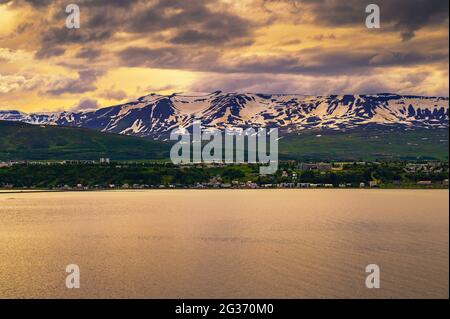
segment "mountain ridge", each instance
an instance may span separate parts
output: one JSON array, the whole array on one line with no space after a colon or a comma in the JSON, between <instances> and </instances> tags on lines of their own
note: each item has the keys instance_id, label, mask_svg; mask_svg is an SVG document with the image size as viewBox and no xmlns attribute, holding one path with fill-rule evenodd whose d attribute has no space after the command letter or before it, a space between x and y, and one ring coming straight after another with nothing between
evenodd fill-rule
<instances>
[{"instance_id":1,"label":"mountain ridge","mask_svg":"<svg viewBox=\"0 0 450 319\"><path fill-rule=\"evenodd\" d=\"M295 94L227 93L218 91L204 94L175 93L168 95L150 94L126 103L102 108L93 111L41 113L25 113L13 110L0 111L0 120L16 121L25 123L88 128L104 132L165 140L172 130L181 127L189 129L194 121L200 120L203 126L223 129L227 127L254 128L262 127L279 128L282 133L296 133L306 130L347 130L377 126L407 130L422 129L448 128L449 112L449 98L384 93L368 95L326 95L320 96Z\"/></svg>"}]
</instances>

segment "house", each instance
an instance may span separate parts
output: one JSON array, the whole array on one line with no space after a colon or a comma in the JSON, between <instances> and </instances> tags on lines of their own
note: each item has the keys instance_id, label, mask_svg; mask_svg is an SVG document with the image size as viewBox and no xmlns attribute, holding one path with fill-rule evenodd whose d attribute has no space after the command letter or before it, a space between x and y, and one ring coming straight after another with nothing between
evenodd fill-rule
<instances>
[{"instance_id":1,"label":"house","mask_svg":"<svg viewBox=\"0 0 450 319\"><path fill-rule=\"evenodd\" d=\"M245 184L245 188L255 189L259 186L257 184L250 181L249 181Z\"/></svg>"},{"instance_id":2,"label":"house","mask_svg":"<svg viewBox=\"0 0 450 319\"><path fill-rule=\"evenodd\" d=\"M222 179L220 175L218 175L213 177L209 180L210 185L211 184L214 185L218 184L216 185L220 185L222 183Z\"/></svg>"},{"instance_id":3,"label":"house","mask_svg":"<svg viewBox=\"0 0 450 319\"><path fill-rule=\"evenodd\" d=\"M4 162L0 162L0 168L7 167L11 166L10 165L9 163Z\"/></svg>"},{"instance_id":4,"label":"house","mask_svg":"<svg viewBox=\"0 0 450 319\"><path fill-rule=\"evenodd\" d=\"M379 186L378 185L377 181L370 181L369 184L370 189L371 188L375 188Z\"/></svg>"},{"instance_id":5,"label":"house","mask_svg":"<svg viewBox=\"0 0 450 319\"><path fill-rule=\"evenodd\" d=\"M432 185L432 181L428 180L424 180L426 181L419 181L418 180L417 185L423 186L427 186Z\"/></svg>"},{"instance_id":6,"label":"house","mask_svg":"<svg viewBox=\"0 0 450 319\"><path fill-rule=\"evenodd\" d=\"M64 165L83 165L93 164L97 163L93 160L65 160L61 163Z\"/></svg>"},{"instance_id":7,"label":"house","mask_svg":"<svg viewBox=\"0 0 450 319\"><path fill-rule=\"evenodd\" d=\"M100 158L100 164L110 164L110 158Z\"/></svg>"},{"instance_id":8,"label":"house","mask_svg":"<svg viewBox=\"0 0 450 319\"><path fill-rule=\"evenodd\" d=\"M332 170L332 164L330 163L302 163L299 165L299 169L303 171L307 171L316 170L323 172Z\"/></svg>"}]
</instances>

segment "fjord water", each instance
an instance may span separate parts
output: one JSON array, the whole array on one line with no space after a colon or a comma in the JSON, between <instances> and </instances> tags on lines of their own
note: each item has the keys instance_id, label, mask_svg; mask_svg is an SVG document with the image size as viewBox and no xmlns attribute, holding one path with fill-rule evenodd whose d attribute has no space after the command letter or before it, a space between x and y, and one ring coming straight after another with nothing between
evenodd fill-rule
<instances>
[{"instance_id":1,"label":"fjord water","mask_svg":"<svg viewBox=\"0 0 450 319\"><path fill-rule=\"evenodd\" d=\"M0 297L51 298L55 297L68 298L274 298L449 298L449 194L447 190L183 190L136 191L59 193L0 193ZM381 269L381 289L367 289L365 285L365 266L376 263ZM65 286L67 264L78 264L81 272L81 288L69 290Z\"/></svg>"}]
</instances>

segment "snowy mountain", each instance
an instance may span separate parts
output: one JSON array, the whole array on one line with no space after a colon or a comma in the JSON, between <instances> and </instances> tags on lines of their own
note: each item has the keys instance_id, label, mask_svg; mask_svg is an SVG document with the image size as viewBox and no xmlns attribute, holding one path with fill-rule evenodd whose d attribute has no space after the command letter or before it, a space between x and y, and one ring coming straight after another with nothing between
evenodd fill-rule
<instances>
[{"instance_id":1,"label":"snowy mountain","mask_svg":"<svg viewBox=\"0 0 450 319\"><path fill-rule=\"evenodd\" d=\"M449 114L449 99L445 97L408 96L393 94L359 95L335 95L325 96L249 94L215 92L210 94L175 94L166 96L151 94L125 104L103 108L93 111L28 114L17 111L0 111L0 120L19 121L33 124L84 127L106 132L160 139L166 139L171 130L180 126L189 129L195 120L200 120L203 126L220 128L231 127L278 127L281 132L295 132L311 129L320 129L343 130L380 126L399 129L440 128L448 128Z\"/></svg>"}]
</instances>

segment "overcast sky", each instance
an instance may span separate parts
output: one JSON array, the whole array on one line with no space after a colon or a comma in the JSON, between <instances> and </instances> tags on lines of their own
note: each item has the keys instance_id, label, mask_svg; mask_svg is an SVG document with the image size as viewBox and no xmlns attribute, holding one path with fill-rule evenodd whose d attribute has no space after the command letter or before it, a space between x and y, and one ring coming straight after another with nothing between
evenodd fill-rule
<instances>
[{"instance_id":1,"label":"overcast sky","mask_svg":"<svg viewBox=\"0 0 450 319\"><path fill-rule=\"evenodd\" d=\"M449 41L448 30L448 0L378 0L374 1L352 0L144 0L0 0L0 109L6 108L33 111L102 107L121 103L152 92L167 94L178 92L210 92L218 90L235 92L312 94L316 95L349 93L354 94L389 92L409 94L448 96ZM365 6L374 2L381 7L381 29L367 29L365 25ZM67 29L65 8L68 3L78 4L81 11L81 29Z\"/></svg>"}]
</instances>

